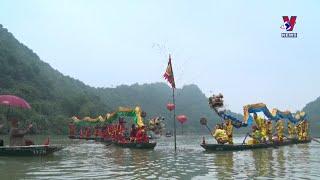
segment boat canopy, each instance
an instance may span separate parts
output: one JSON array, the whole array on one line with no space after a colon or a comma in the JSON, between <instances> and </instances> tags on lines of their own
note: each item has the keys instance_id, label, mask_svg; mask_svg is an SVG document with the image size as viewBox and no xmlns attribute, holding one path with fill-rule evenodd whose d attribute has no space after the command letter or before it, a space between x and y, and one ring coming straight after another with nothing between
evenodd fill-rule
<instances>
[{"instance_id":1,"label":"boat canopy","mask_svg":"<svg viewBox=\"0 0 320 180\"><path fill-rule=\"evenodd\" d=\"M134 108L135 109L124 107L119 107L117 112L107 113L104 117L100 116L96 117L98 118L84 117L83 119L79 119L75 116L74 116L71 118L76 125L81 126L102 126L108 124L110 124L118 120L119 117L131 117L133 118L133 122L139 127L145 126L144 125L142 114L143 114L141 107L138 106Z\"/></svg>"}]
</instances>

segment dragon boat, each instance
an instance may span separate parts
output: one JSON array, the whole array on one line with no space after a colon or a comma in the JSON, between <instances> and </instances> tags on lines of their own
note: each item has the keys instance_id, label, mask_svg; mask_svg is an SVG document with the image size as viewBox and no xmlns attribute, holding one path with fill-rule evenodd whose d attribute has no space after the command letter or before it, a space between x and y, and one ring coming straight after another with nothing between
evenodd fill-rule
<instances>
[{"instance_id":1,"label":"dragon boat","mask_svg":"<svg viewBox=\"0 0 320 180\"><path fill-rule=\"evenodd\" d=\"M31 145L29 146L4 146L0 147L0 156L44 156L52 154L57 151L59 151L64 148L62 146L54 145Z\"/></svg>"},{"instance_id":2,"label":"dragon boat","mask_svg":"<svg viewBox=\"0 0 320 180\"><path fill-rule=\"evenodd\" d=\"M209 98L209 105L221 119L223 121L221 124L217 124L214 132L208 127L206 118L201 118L200 123L206 126L212 136L217 140L218 144L206 144L204 137L202 144L199 145L207 151L236 151L266 148L276 148L281 146L285 146L297 144L303 144L310 143L312 138L309 136L308 123L306 113L301 111L300 112L292 113L289 111L281 111L277 109L273 109L270 111L265 104L261 103L251 104L244 106L243 111L244 111L243 120L241 120L229 113L224 106L223 95L219 94L220 95L214 95ZM252 132L247 134L242 143L243 144L233 144L232 136L234 128L251 127L252 127ZM287 121L287 128L288 136L284 135L285 128L283 124ZM265 117L259 117L256 113L263 113ZM275 122L275 135L274 135L272 122ZM252 138L246 142L248 135Z\"/></svg>"},{"instance_id":3,"label":"dragon boat","mask_svg":"<svg viewBox=\"0 0 320 180\"><path fill-rule=\"evenodd\" d=\"M252 145L244 144L201 144L201 148L202 147L207 151L236 151L249 150L267 148L276 148L281 146L285 146L297 144L303 144L310 143L311 141L311 139L304 140L292 139L287 139L289 140L285 140L282 142L267 143L251 144Z\"/></svg>"},{"instance_id":4,"label":"dragon boat","mask_svg":"<svg viewBox=\"0 0 320 180\"><path fill-rule=\"evenodd\" d=\"M69 126L69 139L78 139L93 140L104 143L106 146L113 145L120 147L126 148L145 149L154 149L157 143L151 142L145 142L141 143L135 142L130 142L126 130L130 128L127 123L125 118L131 119L130 123L132 123L131 132L133 127L140 129L145 128L144 120L146 113L142 110L140 106L134 108L124 107L119 107L117 111L109 113L107 113L104 117L100 116L96 118L85 117L81 120L74 116L71 119ZM160 129L163 125L161 124L163 119L162 117L157 117L157 118L150 120L149 123L150 128L149 131L154 131ZM126 138L126 142L119 142L115 140L117 136L121 136ZM77 135L79 134L84 134L84 138ZM91 132L98 132L97 135L99 136L91 137L97 134ZM158 127L154 127L157 125Z\"/></svg>"}]
</instances>

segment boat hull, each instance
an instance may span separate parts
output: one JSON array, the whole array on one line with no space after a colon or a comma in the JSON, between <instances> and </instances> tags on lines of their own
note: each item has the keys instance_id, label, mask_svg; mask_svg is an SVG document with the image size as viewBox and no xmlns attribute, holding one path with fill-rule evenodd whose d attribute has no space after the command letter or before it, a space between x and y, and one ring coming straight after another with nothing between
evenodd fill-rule
<instances>
[{"instance_id":1,"label":"boat hull","mask_svg":"<svg viewBox=\"0 0 320 180\"><path fill-rule=\"evenodd\" d=\"M69 136L70 139L76 139L89 140L98 140L98 141L102 138L90 137L85 137L73 136Z\"/></svg>"},{"instance_id":2,"label":"boat hull","mask_svg":"<svg viewBox=\"0 0 320 180\"><path fill-rule=\"evenodd\" d=\"M311 141L311 139L307 140L302 140L302 141L295 139L291 139L293 140L287 140L283 142L268 143L262 144L256 144L252 145L240 144L233 145L227 144L201 144L202 147L207 151L239 151L246 150L257 149L266 148L283 146L297 144L301 144L310 143Z\"/></svg>"},{"instance_id":3,"label":"boat hull","mask_svg":"<svg viewBox=\"0 0 320 180\"><path fill-rule=\"evenodd\" d=\"M33 145L29 146L6 146L0 147L0 156L45 156L53 153L62 149L63 148L62 146L46 145Z\"/></svg>"},{"instance_id":4,"label":"boat hull","mask_svg":"<svg viewBox=\"0 0 320 180\"><path fill-rule=\"evenodd\" d=\"M156 143L125 143L113 142L114 145L124 148L142 149L154 149L156 145Z\"/></svg>"}]
</instances>

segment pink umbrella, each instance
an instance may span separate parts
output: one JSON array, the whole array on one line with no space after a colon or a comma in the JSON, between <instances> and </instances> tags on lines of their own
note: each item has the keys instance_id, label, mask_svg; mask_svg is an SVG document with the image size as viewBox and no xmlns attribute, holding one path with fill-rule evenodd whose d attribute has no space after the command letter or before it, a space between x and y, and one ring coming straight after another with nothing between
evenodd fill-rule
<instances>
[{"instance_id":1,"label":"pink umbrella","mask_svg":"<svg viewBox=\"0 0 320 180\"><path fill-rule=\"evenodd\" d=\"M31 109L31 107L28 102L27 102L23 99L19 97L11 95L0 95L0 105L2 105L12 107L17 107L25 109Z\"/></svg>"}]
</instances>

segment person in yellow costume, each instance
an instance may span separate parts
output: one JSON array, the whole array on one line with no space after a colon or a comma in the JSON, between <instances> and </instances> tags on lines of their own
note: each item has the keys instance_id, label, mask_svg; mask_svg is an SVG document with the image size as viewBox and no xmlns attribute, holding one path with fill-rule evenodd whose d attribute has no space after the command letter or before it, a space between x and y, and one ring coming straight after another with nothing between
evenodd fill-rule
<instances>
[{"instance_id":1,"label":"person in yellow costume","mask_svg":"<svg viewBox=\"0 0 320 180\"><path fill-rule=\"evenodd\" d=\"M302 140L307 140L308 138L308 123L305 119L303 122L303 127L302 125L303 129L302 136Z\"/></svg>"},{"instance_id":2,"label":"person in yellow costume","mask_svg":"<svg viewBox=\"0 0 320 180\"><path fill-rule=\"evenodd\" d=\"M265 121L266 130L266 134L268 138L268 141L271 142L273 141L273 137L272 139L273 135L273 131L272 133L273 126L271 120L266 120L268 121Z\"/></svg>"},{"instance_id":3,"label":"person in yellow costume","mask_svg":"<svg viewBox=\"0 0 320 180\"><path fill-rule=\"evenodd\" d=\"M300 122L296 127L297 137L298 135L298 140L302 140L303 138L302 134L303 136L302 126L302 122Z\"/></svg>"},{"instance_id":4,"label":"person in yellow costume","mask_svg":"<svg viewBox=\"0 0 320 180\"><path fill-rule=\"evenodd\" d=\"M258 144L262 141L262 137L261 132L258 128L257 126L252 126L252 130L253 130L251 135L249 135L252 139L249 140L247 144L249 145Z\"/></svg>"},{"instance_id":5,"label":"person in yellow costume","mask_svg":"<svg viewBox=\"0 0 320 180\"><path fill-rule=\"evenodd\" d=\"M294 126L289 120L287 124L289 138L292 139L294 138L295 132L294 133L295 129Z\"/></svg>"},{"instance_id":6,"label":"person in yellow costume","mask_svg":"<svg viewBox=\"0 0 320 180\"><path fill-rule=\"evenodd\" d=\"M228 142L229 144L233 144L233 126L231 120L227 120L225 123L225 127L226 133L228 137Z\"/></svg>"},{"instance_id":7,"label":"person in yellow costume","mask_svg":"<svg viewBox=\"0 0 320 180\"><path fill-rule=\"evenodd\" d=\"M263 142L265 142L267 137L267 127L265 121L265 119L259 116L258 117L256 113L254 113L254 118L256 125L257 123L258 132L259 130L261 134L261 138Z\"/></svg>"},{"instance_id":8,"label":"person in yellow costume","mask_svg":"<svg viewBox=\"0 0 320 180\"><path fill-rule=\"evenodd\" d=\"M278 141L282 142L283 141L284 133L284 127L283 120L278 120L276 124L276 128L277 132Z\"/></svg>"},{"instance_id":9,"label":"person in yellow costume","mask_svg":"<svg viewBox=\"0 0 320 180\"><path fill-rule=\"evenodd\" d=\"M213 137L217 140L218 144L224 144L228 142L228 137L226 132L221 125L217 124L215 128L215 130L212 134Z\"/></svg>"}]
</instances>

